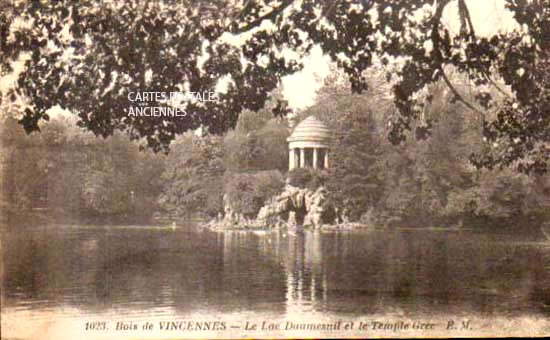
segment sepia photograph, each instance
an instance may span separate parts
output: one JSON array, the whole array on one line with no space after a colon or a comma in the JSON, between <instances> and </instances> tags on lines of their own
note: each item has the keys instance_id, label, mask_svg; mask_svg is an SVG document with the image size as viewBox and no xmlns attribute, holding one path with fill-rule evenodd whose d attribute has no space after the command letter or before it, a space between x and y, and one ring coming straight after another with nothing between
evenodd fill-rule
<instances>
[{"instance_id":1,"label":"sepia photograph","mask_svg":"<svg viewBox=\"0 0 550 340\"><path fill-rule=\"evenodd\" d=\"M550 0L0 0L0 338L5 340L92 339L236 339L549 337L550 329Z\"/></svg>"}]
</instances>

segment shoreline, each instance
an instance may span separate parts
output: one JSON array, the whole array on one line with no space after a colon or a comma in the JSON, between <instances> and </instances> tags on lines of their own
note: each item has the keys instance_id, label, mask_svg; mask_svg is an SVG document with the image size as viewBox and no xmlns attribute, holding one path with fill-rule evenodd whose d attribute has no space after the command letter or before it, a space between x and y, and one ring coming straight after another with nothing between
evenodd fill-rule
<instances>
[{"instance_id":1,"label":"shoreline","mask_svg":"<svg viewBox=\"0 0 550 340\"><path fill-rule=\"evenodd\" d=\"M335 233L346 232L370 232L374 231L385 232L450 232L454 233L465 232L478 234L511 237L519 234L510 231L509 228L500 229L486 228L473 226L467 227L454 225L446 227L442 226L414 227L415 226L403 227L379 226L356 222L336 224L324 224L320 227L315 229L309 226L303 227L290 227L286 225L282 225L271 227L252 225L236 225L228 226L221 221L198 219L190 219L171 223L159 223L155 221L148 223L86 223L73 220L67 221L49 221L45 223L39 220L14 222L10 223L2 222L0 228L0 233L14 233L39 229L53 228L90 229L119 229L134 230L187 231L193 230L215 232L245 232L258 233L283 232L294 234L305 232ZM539 228L534 228L526 232L519 238L537 241L550 242L550 238Z\"/></svg>"}]
</instances>

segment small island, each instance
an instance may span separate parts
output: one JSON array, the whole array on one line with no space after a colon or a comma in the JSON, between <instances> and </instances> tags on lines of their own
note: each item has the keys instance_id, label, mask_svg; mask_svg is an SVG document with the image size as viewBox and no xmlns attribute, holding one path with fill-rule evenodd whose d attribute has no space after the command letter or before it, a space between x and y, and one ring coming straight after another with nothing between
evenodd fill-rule
<instances>
[{"instance_id":1,"label":"small island","mask_svg":"<svg viewBox=\"0 0 550 340\"><path fill-rule=\"evenodd\" d=\"M319 180L316 187L311 185L312 177L316 171L318 176L326 175L326 171L329 167L329 154L331 139L330 131L325 124L314 116L309 116L295 127L289 126L293 133L287 138L289 151L289 171L282 192L268 199L260 209L255 217L246 216L233 206L231 197L225 193L223 197L224 215L206 224L210 228L216 230L239 229L253 229L251 230L277 228L284 227L295 230L304 228L321 229L324 225L337 223L345 220L346 216L338 216L337 209L332 205L327 191Z\"/></svg>"}]
</instances>

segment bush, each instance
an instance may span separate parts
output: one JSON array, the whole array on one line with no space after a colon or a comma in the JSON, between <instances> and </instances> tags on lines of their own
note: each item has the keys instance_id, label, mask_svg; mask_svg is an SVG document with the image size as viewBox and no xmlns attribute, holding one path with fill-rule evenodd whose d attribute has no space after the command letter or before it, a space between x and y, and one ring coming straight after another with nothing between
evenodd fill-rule
<instances>
[{"instance_id":1,"label":"bush","mask_svg":"<svg viewBox=\"0 0 550 340\"><path fill-rule=\"evenodd\" d=\"M228 132L224 139L224 146L225 152L224 161L225 167L229 170L236 172L274 170L286 171L288 164L288 152L286 139L288 136L288 130L285 125L275 120L269 120L260 130L244 133L239 130L235 130Z\"/></svg>"},{"instance_id":2,"label":"bush","mask_svg":"<svg viewBox=\"0 0 550 340\"><path fill-rule=\"evenodd\" d=\"M319 170L308 168L297 168L292 170L288 174L288 183L295 187L302 188L306 188L314 190L321 186L325 184L326 178L325 173Z\"/></svg>"},{"instance_id":3,"label":"bush","mask_svg":"<svg viewBox=\"0 0 550 340\"><path fill-rule=\"evenodd\" d=\"M233 210L249 218L255 217L261 208L267 200L281 192L284 186L284 180L282 174L278 171L264 171L256 173L236 173L227 175L225 183L224 190L230 205Z\"/></svg>"}]
</instances>

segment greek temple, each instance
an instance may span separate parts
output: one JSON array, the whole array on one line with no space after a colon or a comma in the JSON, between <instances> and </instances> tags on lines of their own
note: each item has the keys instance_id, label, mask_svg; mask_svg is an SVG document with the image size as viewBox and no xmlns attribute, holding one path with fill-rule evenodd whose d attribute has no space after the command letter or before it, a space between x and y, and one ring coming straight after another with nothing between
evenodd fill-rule
<instances>
[{"instance_id":1,"label":"greek temple","mask_svg":"<svg viewBox=\"0 0 550 340\"><path fill-rule=\"evenodd\" d=\"M330 132L326 125L314 116L309 116L298 124L294 129L291 135L287 139L289 146L289 171L298 168L304 168L325 169L329 167L329 152Z\"/></svg>"}]
</instances>

